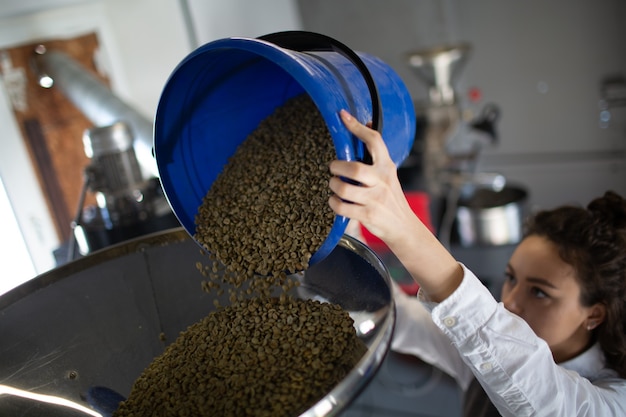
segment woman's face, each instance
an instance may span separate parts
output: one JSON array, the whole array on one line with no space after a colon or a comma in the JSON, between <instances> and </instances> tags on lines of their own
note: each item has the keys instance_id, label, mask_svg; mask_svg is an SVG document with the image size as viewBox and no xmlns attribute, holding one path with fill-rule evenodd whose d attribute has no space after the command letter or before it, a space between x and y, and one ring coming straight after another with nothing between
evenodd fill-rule
<instances>
[{"instance_id":1,"label":"woman's face","mask_svg":"<svg viewBox=\"0 0 626 417\"><path fill-rule=\"evenodd\" d=\"M595 325L600 324L594 318L595 310L590 307L583 307L580 303L580 286L576 278L574 268L560 258L555 244L543 237L537 236L529 236L522 241L511 256L506 272L506 278L502 290L502 301L508 310L524 319L539 337L547 342L557 363L570 359L586 349L590 341L590 332L587 327L596 321Z\"/></svg>"}]
</instances>

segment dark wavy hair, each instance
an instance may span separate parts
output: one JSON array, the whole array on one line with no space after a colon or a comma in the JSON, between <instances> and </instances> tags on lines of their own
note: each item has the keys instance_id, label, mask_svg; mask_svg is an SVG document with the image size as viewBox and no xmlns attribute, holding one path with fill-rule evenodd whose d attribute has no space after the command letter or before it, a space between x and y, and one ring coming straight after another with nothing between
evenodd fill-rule
<instances>
[{"instance_id":1,"label":"dark wavy hair","mask_svg":"<svg viewBox=\"0 0 626 417\"><path fill-rule=\"evenodd\" d=\"M603 196L592 200L586 208L573 206L565 206L550 210L540 211L530 218L526 226L525 234L545 237L557 245L562 260L574 267L581 289L581 304L586 307L600 302L606 306L607 314L605 321L594 330L593 336L599 343L606 357L607 366L617 371L622 378L626 378L626 200L616 193L608 190Z\"/></svg>"}]
</instances>

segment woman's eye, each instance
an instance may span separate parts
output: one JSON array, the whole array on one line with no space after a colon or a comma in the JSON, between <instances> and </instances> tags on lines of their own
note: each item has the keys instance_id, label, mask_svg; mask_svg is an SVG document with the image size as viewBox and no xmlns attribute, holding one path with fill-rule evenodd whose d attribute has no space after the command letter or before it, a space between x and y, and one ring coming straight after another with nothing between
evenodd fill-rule
<instances>
[{"instance_id":1,"label":"woman's eye","mask_svg":"<svg viewBox=\"0 0 626 417\"><path fill-rule=\"evenodd\" d=\"M539 288L535 287L534 286L531 290L532 293L535 297L540 298L549 298L549 295L545 292Z\"/></svg>"},{"instance_id":2,"label":"woman's eye","mask_svg":"<svg viewBox=\"0 0 626 417\"><path fill-rule=\"evenodd\" d=\"M508 272L505 272L505 282L509 284L515 283L515 279L514 275Z\"/></svg>"}]
</instances>

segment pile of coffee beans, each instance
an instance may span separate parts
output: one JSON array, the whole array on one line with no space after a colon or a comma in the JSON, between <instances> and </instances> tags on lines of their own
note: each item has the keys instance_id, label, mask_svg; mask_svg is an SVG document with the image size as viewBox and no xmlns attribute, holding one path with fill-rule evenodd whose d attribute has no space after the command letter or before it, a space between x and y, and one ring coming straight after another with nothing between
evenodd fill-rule
<instances>
[{"instance_id":1,"label":"pile of coffee beans","mask_svg":"<svg viewBox=\"0 0 626 417\"><path fill-rule=\"evenodd\" d=\"M216 310L184 331L137 379L127 400L123 401L113 417L166 416L246 416L291 417L299 415L318 401L349 373L367 350L365 344L357 337L353 321L347 312L335 304L294 298L291 292L308 266L310 257L321 245L332 228L334 215L328 204L330 193L328 163L335 158L333 143L324 121L315 105L306 94L288 101L262 122L240 146L207 193L196 217L196 239L209 253L207 266L199 262L196 266L207 279L202 286L205 291L221 297L225 286L229 292L229 305L223 306L215 299Z\"/></svg>"},{"instance_id":2,"label":"pile of coffee beans","mask_svg":"<svg viewBox=\"0 0 626 417\"><path fill-rule=\"evenodd\" d=\"M328 185L330 175L328 164L336 157L333 142L322 116L308 95L300 95L288 101L260 123L239 147L207 193L196 217L195 239L242 281L256 273L266 276L282 272L292 273L306 269L310 258L319 248L331 230L335 216L328 204L331 191Z\"/></svg>"},{"instance_id":3,"label":"pile of coffee beans","mask_svg":"<svg viewBox=\"0 0 626 417\"><path fill-rule=\"evenodd\" d=\"M337 305L310 300L292 299L282 303L277 298L269 299L252 298L218 310L187 329L149 366L135 383L128 399L120 405L114 417L195 416L219 416L223 417L258 416L274 417L299 415L318 401L348 373L365 352L366 347L357 337L348 313Z\"/></svg>"}]
</instances>

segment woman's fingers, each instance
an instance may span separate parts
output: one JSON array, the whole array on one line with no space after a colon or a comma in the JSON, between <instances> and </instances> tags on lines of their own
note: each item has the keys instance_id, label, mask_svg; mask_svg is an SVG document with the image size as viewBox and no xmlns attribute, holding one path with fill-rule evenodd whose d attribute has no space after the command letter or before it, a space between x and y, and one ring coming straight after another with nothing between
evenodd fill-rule
<instances>
[{"instance_id":1,"label":"woman's fingers","mask_svg":"<svg viewBox=\"0 0 626 417\"><path fill-rule=\"evenodd\" d=\"M394 224L399 224L398 218L404 216L407 211L412 213L405 198L397 177L397 168L389 156L386 145L379 132L375 131L360 123L345 111L341 111L341 117L348 130L366 145L372 157L372 164L355 161L345 161L337 160L330 163L330 171L332 175L329 186L333 194L329 201L330 206L336 213L359 221L379 237L397 235Z\"/></svg>"},{"instance_id":2,"label":"woman's fingers","mask_svg":"<svg viewBox=\"0 0 626 417\"><path fill-rule=\"evenodd\" d=\"M337 202L333 203L333 208L338 207L342 210L348 210L352 212L358 209L353 205L365 205L369 211L368 205L381 198L381 193L386 188L383 183L389 180L389 172L395 173L395 164L391 161L385 144L379 132L375 131L360 123L346 111L342 109L340 116L349 131L363 141L372 157L372 165L356 161L348 161L336 160L331 162L329 168L333 177L330 182L330 188L340 201L351 203L352 206L345 207ZM345 215L347 213L339 213Z\"/></svg>"},{"instance_id":3,"label":"woman's fingers","mask_svg":"<svg viewBox=\"0 0 626 417\"><path fill-rule=\"evenodd\" d=\"M380 133L360 123L349 113L345 110L340 110L340 116L344 124L348 130L364 142L373 160L373 163L385 158L389 159L388 152Z\"/></svg>"},{"instance_id":4,"label":"woman's fingers","mask_svg":"<svg viewBox=\"0 0 626 417\"><path fill-rule=\"evenodd\" d=\"M341 194L336 193L331 196L328 203L335 213L339 215L358 220L364 224L369 224L377 218L378 214L382 213L383 206L377 201L375 196L372 196L370 191L361 189L364 187L353 186L350 190L354 191Z\"/></svg>"},{"instance_id":5,"label":"woman's fingers","mask_svg":"<svg viewBox=\"0 0 626 417\"><path fill-rule=\"evenodd\" d=\"M352 183L334 175L330 180L329 184L331 191L341 199L357 204L365 204L371 197L372 188L370 187Z\"/></svg>"},{"instance_id":6,"label":"woman's fingers","mask_svg":"<svg viewBox=\"0 0 626 417\"><path fill-rule=\"evenodd\" d=\"M332 175L353 181L362 186L374 186L378 180L377 174L376 173L372 166L359 162L351 161L335 160L330 163L329 168Z\"/></svg>"}]
</instances>

